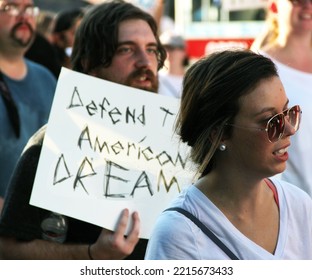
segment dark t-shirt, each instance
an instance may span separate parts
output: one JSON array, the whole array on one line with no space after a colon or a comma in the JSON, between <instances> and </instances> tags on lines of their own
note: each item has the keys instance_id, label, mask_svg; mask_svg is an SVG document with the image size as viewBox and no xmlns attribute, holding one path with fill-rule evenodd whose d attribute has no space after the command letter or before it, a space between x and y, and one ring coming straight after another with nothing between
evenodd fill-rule
<instances>
[{"instance_id":1,"label":"dark t-shirt","mask_svg":"<svg viewBox=\"0 0 312 280\"><path fill-rule=\"evenodd\" d=\"M43 140L46 127L43 127L30 139L16 167L8 189L3 210L0 219L0 235L14 237L23 241L30 241L36 239L42 239L41 221L48 215L49 211L30 205L29 202L35 177L37 167L39 160ZM102 229L98 226L68 217L68 229L66 243L89 244L96 241ZM143 261L147 243L147 239L140 239L134 251L127 259L142 259Z\"/></svg>"}]
</instances>

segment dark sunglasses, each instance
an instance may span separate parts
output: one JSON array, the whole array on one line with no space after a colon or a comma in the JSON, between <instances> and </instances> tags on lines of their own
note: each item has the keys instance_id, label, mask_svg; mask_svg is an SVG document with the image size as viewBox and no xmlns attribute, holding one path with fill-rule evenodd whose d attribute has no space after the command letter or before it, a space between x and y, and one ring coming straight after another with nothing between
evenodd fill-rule
<instances>
[{"instance_id":1,"label":"dark sunglasses","mask_svg":"<svg viewBox=\"0 0 312 280\"><path fill-rule=\"evenodd\" d=\"M307 3L309 2L312 3L312 0L288 0L295 6L302 6Z\"/></svg>"},{"instance_id":2,"label":"dark sunglasses","mask_svg":"<svg viewBox=\"0 0 312 280\"><path fill-rule=\"evenodd\" d=\"M299 105L295 105L295 106L285 110L281 113L275 115L269 119L267 123L265 128L246 127L233 124L226 124L237 128L250 129L256 129L261 131L265 131L267 132L268 140L273 143L277 141L282 138L283 135L285 130L285 118L287 121L294 129L296 132L299 128L301 117L302 112Z\"/></svg>"}]
</instances>

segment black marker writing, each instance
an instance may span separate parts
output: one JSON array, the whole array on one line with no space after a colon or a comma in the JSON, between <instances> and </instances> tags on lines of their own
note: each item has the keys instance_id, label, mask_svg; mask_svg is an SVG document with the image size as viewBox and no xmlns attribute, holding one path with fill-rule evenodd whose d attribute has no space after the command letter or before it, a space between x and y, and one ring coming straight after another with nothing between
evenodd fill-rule
<instances>
[{"instance_id":1,"label":"black marker writing","mask_svg":"<svg viewBox=\"0 0 312 280\"><path fill-rule=\"evenodd\" d=\"M175 167L180 163L184 170L187 160L188 159L183 159L182 155L178 151L174 158L166 151L162 151L156 154L150 146L144 147L144 141L147 141L147 137L145 137L136 143L132 142L122 142L118 140L112 143L104 140L100 140L98 136L95 136L95 140L92 140L92 136L90 130L88 126L85 126L78 138L78 146L80 150L87 148L83 145L85 142L86 146L95 152L117 155L125 156L129 157L134 155L136 152L135 158L138 160L144 160L148 162L154 160L158 162L159 166L171 165Z\"/></svg>"}]
</instances>

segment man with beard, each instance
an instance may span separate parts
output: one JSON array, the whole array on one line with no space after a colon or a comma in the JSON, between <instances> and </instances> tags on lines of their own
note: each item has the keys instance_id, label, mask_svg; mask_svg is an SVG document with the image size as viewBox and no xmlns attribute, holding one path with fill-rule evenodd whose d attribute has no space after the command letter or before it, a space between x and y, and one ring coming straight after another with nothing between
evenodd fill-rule
<instances>
[{"instance_id":1,"label":"man with beard","mask_svg":"<svg viewBox=\"0 0 312 280\"><path fill-rule=\"evenodd\" d=\"M0 123L1 127L0 140L0 211L9 180L15 165L27 141L34 132L47 122L52 102L56 84L55 79L48 70L37 64L25 59L24 55L32 43L34 38L35 27L35 19L39 12L38 7L35 7L32 0L0 0Z\"/></svg>"},{"instance_id":2,"label":"man with beard","mask_svg":"<svg viewBox=\"0 0 312 280\"><path fill-rule=\"evenodd\" d=\"M0 258L7 259L122 259L126 257L130 259L144 259L147 240L137 238L139 234L140 224L138 213L132 215L132 227L128 236L124 236L129 219L129 212L126 208L121 214L120 220L114 233L94 225L67 217L67 224L68 228L66 240L63 244L43 240L41 225L48 211L29 205L29 201L41 149L45 128L43 128L31 139L18 164L8 191L0 222ZM162 46L157 35L157 25L152 16L128 2L118 1L111 1L92 7L85 15L77 31L73 48L72 57L73 69L80 72L121 84L157 93L158 88L158 69L162 67L166 56L166 51Z\"/></svg>"}]
</instances>

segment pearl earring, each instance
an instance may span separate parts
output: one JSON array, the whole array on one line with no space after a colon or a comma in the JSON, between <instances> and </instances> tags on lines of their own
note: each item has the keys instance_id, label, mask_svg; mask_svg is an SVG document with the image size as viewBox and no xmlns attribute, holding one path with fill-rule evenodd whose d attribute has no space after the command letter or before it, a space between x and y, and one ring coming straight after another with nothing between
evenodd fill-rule
<instances>
[{"instance_id":1,"label":"pearl earring","mask_svg":"<svg viewBox=\"0 0 312 280\"><path fill-rule=\"evenodd\" d=\"M219 149L221 151L225 151L227 147L226 146L225 144L220 144Z\"/></svg>"}]
</instances>

